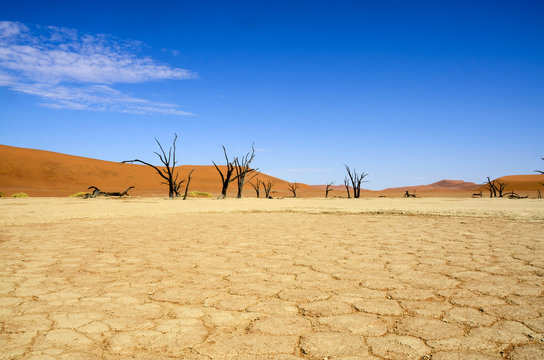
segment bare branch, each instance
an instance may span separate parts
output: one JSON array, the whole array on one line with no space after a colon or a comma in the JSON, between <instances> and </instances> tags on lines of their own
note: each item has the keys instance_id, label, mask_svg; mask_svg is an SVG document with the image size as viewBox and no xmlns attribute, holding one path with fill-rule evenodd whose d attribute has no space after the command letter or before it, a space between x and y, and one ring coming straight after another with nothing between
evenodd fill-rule
<instances>
[{"instance_id":1,"label":"bare branch","mask_svg":"<svg viewBox=\"0 0 544 360\"><path fill-rule=\"evenodd\" d=\"M350 195L349 184L349 180L347 174L344 180L344 185L346 189L347 193L348 200L351 196Z\"/></svg>"},{"instance_id":2,"label":"bare branch","mask_svg":"<svg viewBox=\"0 0 544 360\"><path fill-rule=\"evenodd\" d=\"M257 169L250 168L250 165L253 160L255 156L255 152L254 143L252 145L252 149L251 153L249 152L244 156L240 159L236 158L233 163L234 163L234 167L236 172L236 177L238 188L237 198L241 198L244 185L245 185L247 175L251 173L256 171Z\"/></svg>"},{"instance_id":3,"label":"bare branch","mask_svg":"<svg viewBox=\"0 0 544 360\"><path fill-rule=\"evenodd\" d=\"M189 173L187 179L187 184L185 188L185 192L184 195L183 200L186 200L187 198L188 191L191 180L191 176L194 171L194 169L192 169Z\"/></svg>"},{"instance_id":4,"label":"bare branch","mask_svg":"<svg viewBox=\"0 0 544 360\"><path fill-rule=\"evenodd\" d=\"M127 160L120 162L123 163L133 163L137 162L151 167L156 170L158 174L166 180L168 180L168 176L167 178L160 169L153 165L144 161L137 159L133 159L135 160Z\"/></svg>"},{"instance_id":5,"label":"bare branch","mask_svg":"<svg viewBox=\"0 0 544 360\"><path fill-rule=\"evenodd\" d=\"M328 198L328 196L329 192L335 190L330 187L334 184L334 181L331 182L326 184L326 196L324 197Z\"/></svg>"},{"instance_id":6,"label":"bare branch","mask_svg":"<svg viewBox=\"0 0 544 360\"><path fill-rule=\"evenodd\" d=\"M138 159L122 161L122 163L140 163L151 167L167 182L162 182L169 186L169 197L172 198L175 196L179 196L179 190L183 181L178 182L178 175L175 170L176 165L176 161L175 157L176 149L177 134L176 133L173 142L173 146L169 148L168 156L159 141L155 137L155 140L159 147L162 153L154 152L164 166L164 168L160 169L156 166L146 162Z\"/></svg>"},{"instance_id":7,"label":"bare branch","mask_svg":"<svg viewBox=\"0 0 544 360\"><path fill-rule=\"evenodd\" d=\"M222 199L226 197L229 184L233 181L237 179L238 175L233 177L234 168L235 168L234 164L239 160L236 158L231 162L228 157L225 146L222 145L223 150L226 161L226 170L224 174L214 161L212 161L216 169L219 173L221 177L222 186L221 195L217 198Z\"/></svg>"},{"instance_id":8,"label":"bare branch","mask_svg":"<svg viewBox=\"0 0 544 360\"><path fill-rule=\"evenodd\" d=\"M274 181L276 180L268 180L265 182L266 181L261 181L261 183L265 192L265 197L267 198L271 198L270 194L272 189L276 182Z\"/></svg>"},{"instance_id":9,"label":"bare branch","mask_svg":"<svg viewBox=\"0 0 544 360\"><path fill-rule=\"evenodd\" d=\"M348 167L350 166L345 165L346 170L352 185L353 191L353 197L355 198L359 198L360 196L360 190L362 182L364 182L363 180L367 175L368 177L368 173L363 172L359 175L356 170L352 170ZM346 185L346 189L348 190L348 199L349 197L349 185ZM345 183L345 184L349 182L346 176Z\"/></svg>"},{"instance_id":10,"label":"bare branch","mask_svg":"<svg viewBox=\"0 0 544 360\"><path fill-rule=\"evenodd\" d=\"M296 182L292 183L288 183L288 187L289 189L292 193L294 198L298 197L297 196L296 192L299 187L298 183Z\"/></svg>"}]
</instances>

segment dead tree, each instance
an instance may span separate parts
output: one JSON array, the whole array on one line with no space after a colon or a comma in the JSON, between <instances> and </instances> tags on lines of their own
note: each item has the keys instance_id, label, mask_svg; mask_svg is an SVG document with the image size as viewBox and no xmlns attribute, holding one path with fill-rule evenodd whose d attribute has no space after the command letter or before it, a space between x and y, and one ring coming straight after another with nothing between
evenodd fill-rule
<instances>
[{"instance_id":1,"label":"dead tree","mask_svg":"<svg viewBox=\"0 0 544 360\"><path fill-rule=\"evenodd\" d=\"M241 198L244 185L245 185L247 175L257 170L250 168L250 165L253 160L255 156L255 151L254 144L252 144L252 149L251 153L248 153L240 159L238 158L234 159L234 165L236 173L236 177L238 187L237 198Z\"/></svg>"},{"instance_id":2,"label":"dead tree","mask_svg":"<svg viewBox=\"0 0 544 360\"><path fill-rule=\"evenodd\" d=\"M86 194L84 198L95 198L104 194L100 189L95 186L91 186L87 189L89 190L93 190L91 193L87 194Z\"/></svg>"},{"instance_id":3,"label":"dead tree","mask_svg":"<svg viewBox=\"0 0 544 360\"><path fill-rule=\"evenodd\" d=\"M130 186L123 192L106 192L107 196L115 196L119 197L128 196L128 191L133 188L134 188L134 186Z\"/></svg>"},{"instance_id":4,"label":"dead tree","mask_svg":"<svg viewBox=\"0 0 544 360\"><path fill-rule=\"evenodd\" d=\"M500 197L502 198L503 197L503 193L507 184L506 183L502 183L497 180L496 179L497 185L497 189L499 196Z\"/></svg>"},{"instance_id":5,"label":"dead tree","mask_svg":"<svg viewBox=\"0 0 544 360\"><path fill-rule=\"evenodd\" d=\"M95 198L101 196L106 196L119 197L128 196L128 191L133 188L135 186L131 186L127 188L124 192L105 192L101 191L98 187L94 186L90 186L87 190L93 190L92 193L86 194L84 198Z\"/></svg>"},{"instance_id":6,"label":"dead tree","mask_svg":"<svg viewBox=\"0 0 544 360\"><path fill-rule=\"evenodd\" d=\"M236 180L237 176L233 176L235 169L235 164L237 161L237 157L231 162L229 159L224 146L222 146L224 154L226 161L226 168L224 174L220 169L215 162L212 161L216 169L219 173L221 177L222 185L221 195L217 199L222 199L226 198L227 194L227 190L229 185L232 181Z\"/></svg>"},{"instance_id":7,"label":"dead tree","mask_svg":"<svg viewBox=\"0 0 544 360\"><path fill-rule=\"evenodd\" d=\"M478 192L480 193L473 193L472 196L474 198L479 198L477 197L481 198L483 195L482 196L482 191Z\"/></svg>"},{"instance_id":8,"label":"dead tree","mask_svg":"<svg viewBox=\"0 0 544 360\"><path fill-rule=\"evenodd\" d=\"M346 176L344 180L344 185L346 189L347 193L348 200L351 196L350 195L349 183L349 179L347 175Z\"/></svg>"},{"instance_id":9,"label":"dead tree","mask_svg":"<svg viewBox=\"0 0 544 360\"><path fill-rule=\"evenodd\" d=\"M502 198L504 194L503 193L507 184L505 183L501 183L500 181L496 180L490 180L490 177L487 177L487 188L490 193L490 198L496 197L500 197Z\"/></svg>"},{"instance_id":10,"label":"dead tree","mask_svg":"<svg viewBox=\"0 0 544 360\"><path fill-rule=\"evenodd\" d=\"M272 198L270 194L272 189L275 184L275 180L268 180L265 182L266 181L261 181L262 186L265 193L265 197L269 199L271 199Z\"/></svg>"},{"instance_id":11,"label":"dead tree","mask_svg":"<svg viewBox=\"0 0 544 360\"><path fill-rule=\"evenodd\" d=\"M259 198L260 196L260 194L261 180L257 178L255 182L249 182L249 183L255 191L256 193L256 197Z\"/></svg>"},{"instance_id":12,"label":"dead tree","mask_svg":"<svg viewBox=\"0 0 544 360\"><path fill-rule=\"evenodd\" d=\"M175 168L177 163L176 160L176 145L177 135L176 133L173 142L173 146L169 148L168 156L159 141L155 139L162 153L154 152L159 158L164 167L160 169L154 165L138 159L122 161L121 163L134 163L136 162L152 167L165 181L161 183L168 185L169 189L169 197L174 198L175 196L179 196L179 189L181 185L178 181L178 174Z\"/></svg>"},{"instance_id":13,"label":"dead tree","mask_svg":"<svg viewBox=\"0 0 544 360\"><path fill-rule=\"evenodd\" d=\"M326 196L324 197L328 198L328 196L329 192L335 190L330 187L334 184L334 180L333 182L327 183L326 186Z\"/></svg>"},{"instance_id":14,"label":"dead tree","mask_svg":"<svg viewBox=\"0 0 544 360\"><path fill-rule=\"evenodd\" d=\"M187 182L185 189L184 196L183 195L183 200L186 200L187 198L188 191L191 180L191 176L194 171L192 168L188 175L187 179L186 183Z\"/></svg>"},{"instance_id":15,"label":"dead tree","mask_svg":"<svg viewBox=\"0 0 544 360\"><path fill-rule=\"evenodd\" d=\"M496 197L496 193L497 193L496 187L494 181L491 181L489 176L488 178L487 176L487 189L490 193L490 198Z\"/></svg>"},{"instance_id":16,"label":"dead tree","mask_svg":"<svg viewBox=\"0 0 544 360\"><path fill-rule=\"evenodd\" d=\"M351 182L353 190L353 197L355 198L359 198L360 196L360 190L363 180L368 174L364 172L361 173L363 174L358 174L356 170L350 170L350 169L346 164L345 166L348 177Z\"/></svg>"},{"instance_id":17,"label":"dead tree","mask_svg":"<svg viewBox=\"0 0 544 360\"><path fill-rule=\"evenodd\" d=\"M290 191L291 191L293 195L294 198L298 197L296 193L299 187L298 183L296 182L293 183L288 183L289 192Z\"/></svg>"},{"instance_id":18,"label":"dead tree","mask_svg":"<svg viewBox=\"0 0 544 360\"><path fill-rule=\"evenodd\" d=\"M404 197L409 198L416 198L416 192L415 190L413 194L410 194L408 190L407 190L404 195Z\"/></svg>"},{"instance_id":19,"label":"dead tree","mask_svg":"<svg viewBox=\"0 0 544 360\"><path fill-rule=\"evenodd\" d=\"M180 190L182 186L185 181L185 179L182 179L178 181L178 175L180 174L176 174L176 178L174 180L174 189L175 197L179 197L180 195ZM163 182L160 184L168 184L167 182Z\"/></svg>"},{"instance_id":20,"label":"dead tree","mask_svg":"<svg viewBox=\"0 0 544 360\"><path fill-rule=\"evenodd\" d=\"M520 196L520 195L516 193L512 190L511 192L503 194L508 198L511 199L524 199L528 198L528 195L524 196Z\"/></svg>"},{"instance_id":21,"label":"dead tree","mask_svg":"<svg viewBox=\"0 0 544 360\"><path fill-rule=\"evenodd\" d=\"M538 199L541 199L542 197L540 190L537 190L537 195ZM544 174L544 171L540 170L535 170L535 172L537 172L541 174ZM540 183L540 185L544 186L544 183ZM544 160L544 158L540 158L543 160Z\"/></svg>"}]
</instances>

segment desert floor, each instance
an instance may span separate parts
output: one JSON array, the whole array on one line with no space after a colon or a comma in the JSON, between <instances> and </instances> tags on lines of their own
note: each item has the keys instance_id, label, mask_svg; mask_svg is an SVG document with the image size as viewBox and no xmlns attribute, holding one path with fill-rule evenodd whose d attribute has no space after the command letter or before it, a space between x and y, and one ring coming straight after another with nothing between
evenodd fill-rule
<instances>
[{"instance_id":1,"label":"desert floor","mask_svg":"<svg viewBox=\"0 0 544 360\"><path fill-rule=\"evenodd\" d=\"M298 359L544 359L544 200L470 199L314 199L170 200L158 198L105 199L25 198L0 200L0 359Z\"/></svg>"}]
</instances>

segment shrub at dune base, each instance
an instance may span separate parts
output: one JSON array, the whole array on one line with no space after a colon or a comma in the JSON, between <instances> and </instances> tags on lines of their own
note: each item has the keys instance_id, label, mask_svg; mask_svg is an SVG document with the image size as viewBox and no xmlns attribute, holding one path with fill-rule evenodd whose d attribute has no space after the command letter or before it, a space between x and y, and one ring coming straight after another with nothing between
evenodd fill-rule
<instances>
[{"instance_id":1,"label":"shrub at dune base","mask_svg":"<svg viewBox=\"0 0 544 360\"><path fill-rule=\"evenodd\" d=\"M29 195L23 192L18 192L20 193L15 193L10 196L12 197L29 197Z\"/></svg>"},{"instance_id":2,"label":"shrub at dune base","mask_svg":"<svg viewBox=\"0 0 544 360\"><path fill-rule=\"evenodd\" d=\"M205 192L197 191L192 191L187 194L187 197L207 198L209 198L213 197L213 195L209 193Z\"/></svg>"},{"instance_id":3,"label":"shrub at dune base","mask_svg":"<svg viewBox=\"0 0 544 360\"><path fill-rule=\"evenodd\" d=\"M0 192L0 197L4 197L6 195L2 192Z\"/></svg>"},{"instance_id":4,"label":"shrub at dune base","mask_svg":"<svg viewBox=\"0 0 544 360\"><path fill-rule=\"evenodd\" d=\"M68 196L71 197L83 197L89 194L90 193L84 192L80 192L76 193Z\"/></svg>"}]
</instances>

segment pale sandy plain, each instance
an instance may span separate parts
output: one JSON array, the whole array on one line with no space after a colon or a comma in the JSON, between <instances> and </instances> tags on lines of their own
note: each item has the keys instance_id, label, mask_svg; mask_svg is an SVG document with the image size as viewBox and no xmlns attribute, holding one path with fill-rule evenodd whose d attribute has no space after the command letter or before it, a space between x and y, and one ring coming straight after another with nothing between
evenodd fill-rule
<instances>
[{"instance_id":1,"label":"pale sandy plain","mask_svg":"<svg viewBox=\"0 0 544 360\"><path fill-rule=\"evenodd\" d=\"M544 359L544 200L472 199L314 199L170 200L159 198L97 199L54 198L0 198L0 283L0 359L434 359Z\"/></svg>"}]
</instances>

